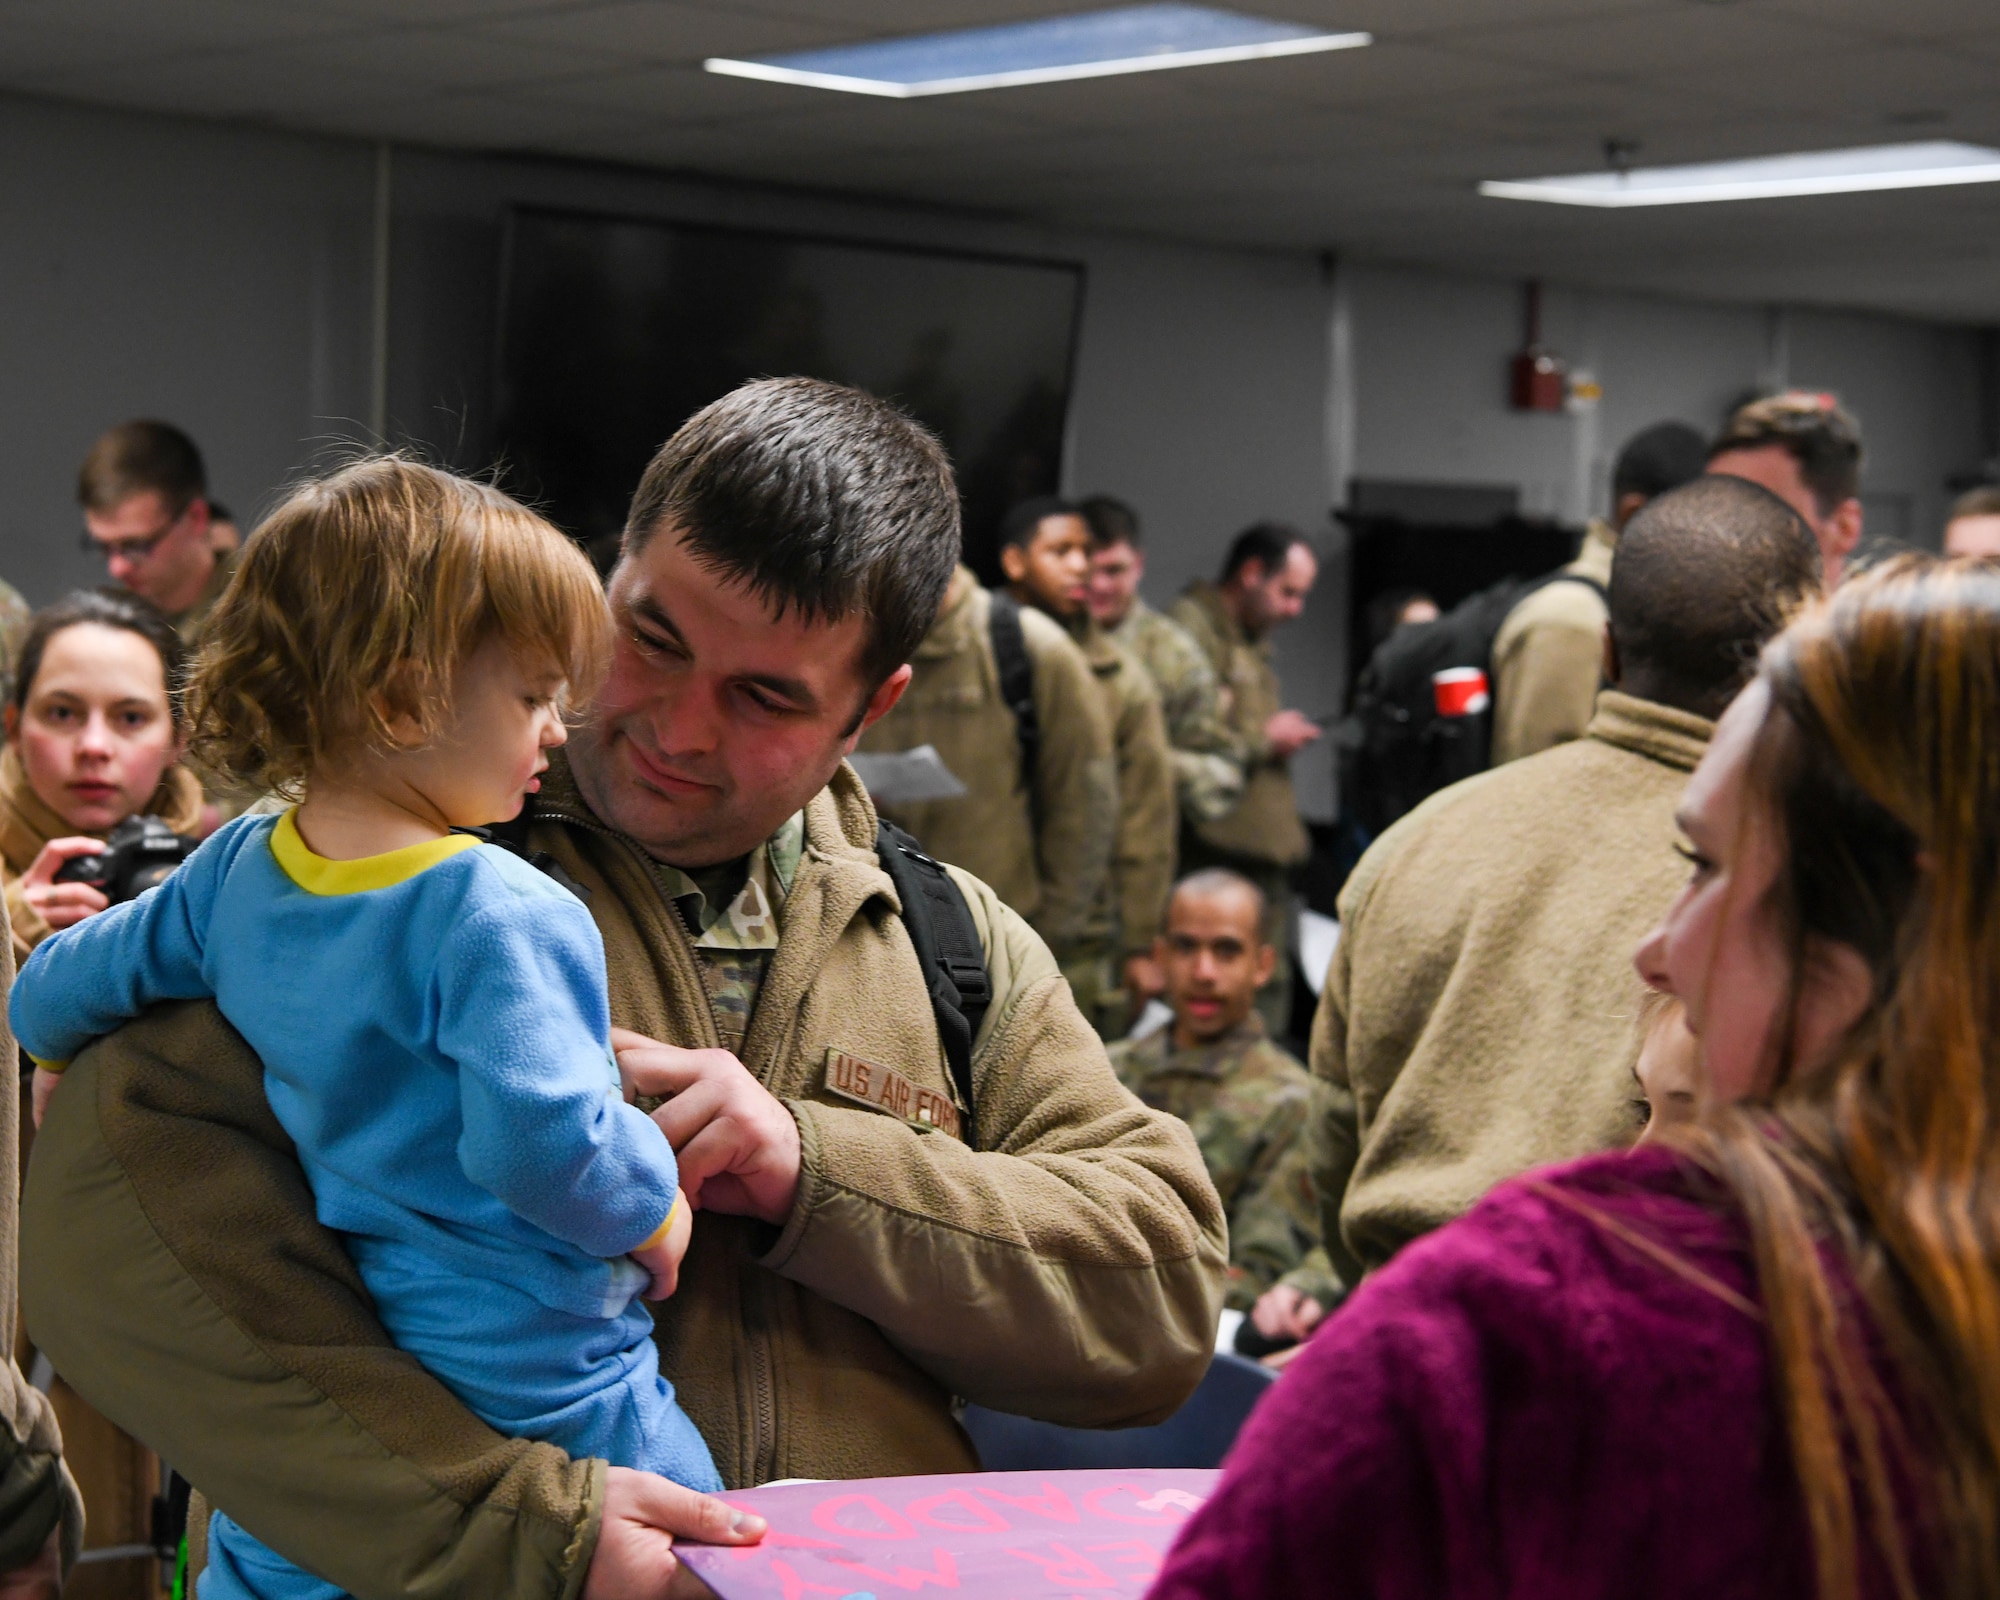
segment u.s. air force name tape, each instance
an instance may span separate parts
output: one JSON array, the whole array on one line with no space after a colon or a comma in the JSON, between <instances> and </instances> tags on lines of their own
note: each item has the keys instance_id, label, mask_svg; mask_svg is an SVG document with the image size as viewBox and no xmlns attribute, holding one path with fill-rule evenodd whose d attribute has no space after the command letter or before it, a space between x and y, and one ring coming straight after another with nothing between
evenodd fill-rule
<instances>
[{"instance_id":1,"label":"u.s. air force name tape","mask_svg":"<svg viewBox=\"0 0 2000 1600\"><path fill-rule=\"evenodd\" d=\"M911 1122L931 1126L956 1138L962 1138L959 1110L941 1090L920 1086L896 1070L867 1061L836 1048L827 1049L824 1085L831 1093Z\"/></svg>"}]
</instances>

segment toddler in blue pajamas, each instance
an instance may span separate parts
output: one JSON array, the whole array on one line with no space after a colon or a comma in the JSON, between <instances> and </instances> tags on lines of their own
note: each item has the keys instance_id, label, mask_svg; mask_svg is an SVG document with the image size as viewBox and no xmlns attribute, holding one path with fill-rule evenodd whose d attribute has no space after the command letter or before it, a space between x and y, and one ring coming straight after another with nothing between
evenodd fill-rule
<instances>
[{"instance_id":1,"label":"toddler in blue pajamas","mask_svg":"<svg viewBox=\"0 0 2000 1600\"><path fill-rule=\"evenodd\" d=\"M190 692L197 747L234 777L304 794L296 810L229 822L160 887L43 941L9 999L16 1037L37 1061L37 1110L76 1051L157 1002L210 996L263 1060L270 1106L295 1143L323 1223L341 1232L388 1332L493 1428L709 1490L721 1487L707 1449L659 1372L650 1316L638 1297L670 1294L691 1220L670 1147L653 1121L623 1101L611 1048L603 944L576 896L509 851L452 829L512 819L564 733L559 709L566 684L588 690L607 654L609 620L591 567L563 536L496 491L392 456L360 463L300 490L256 534L214 615ZM220 1512L213 1516L201 1600L327 1600L341 1591L285 1561Z\"/></svg>"}]
</instances>

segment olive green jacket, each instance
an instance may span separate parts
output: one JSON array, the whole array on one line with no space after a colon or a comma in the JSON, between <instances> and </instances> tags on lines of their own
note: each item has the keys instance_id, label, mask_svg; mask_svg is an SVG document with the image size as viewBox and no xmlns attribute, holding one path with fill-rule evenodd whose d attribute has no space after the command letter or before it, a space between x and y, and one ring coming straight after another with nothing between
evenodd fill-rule
<instances>
[{"instance_id":1,"label":"olive green jacket","mask_svg":"<svg viewBox=\"0 0 2000 1600\"><path fill-rule=\"evenodd\" d=\"M1084 939L1109 877L1117 825L1117 782L1112 727L1088 663L1059 623L1025 606L1021 615L1039 730L1039 746L1032 779L1022 769L1016 720L1003 700L990 636L991 594L961 567L935 623L913 654L914 679L897 705L862 736L858 749L872 753L905 751L929 744L970 792L960 798L883 807L884 814L910 831L930 854L978 877L1065 957Z\"/></svg>"},{"instance_id":2,"label":"olive green jacket","mask_svg":"<svg viewBox=\"0 0 2000 1600\"><path fill-rule=\"evenodd\" d=\"M1113 729L1118 791L1118 813L1110 881L1093 929L1125 956L1149 951L1162 925L1176 866L1177 820L1174 774L1158 689L1138 661L1093 624L1086 623L1075 636L1100 691Z\"/></svg>"},{"instance_id":3,"label":"olive green jacket","mask_svg":"<svg viewBox=\"0 0 2000 1600\"><path fill-rule=\"evenodd\" d=\"M1410 1240L1465 1213L1494 1185L1533 1167L1628 1143L1636 1134L1636 1012L1641 993L1632 954L1686 880L1673 812L1712 730L1708 721L1661 705L1606 690L1585 736L1439 791L1382 835L1360 861L1339 899L1341 933L1316 1016L1310 1051L1315 1107L1307 1132L1325 1242L1334 1267L1350 1288Z\"/></svg>"},{"instance_id":4,"label":"olive green jacket","mask_svg":"<svg viewBox=\"0 0 2000 1600\"><path fill-rule=\"evenodd\" d=\"M1120 1427L1174 1410L1206 1369L1225 1263L1222 1212L1188 1132L1122 1090L1040 941L979 882L957 874L983 938L995 997L974 1049L973 1145L831 1087L833 1052L899 1072L914 1087L954 1097L924 980L875 850L876 814L848 768L806 808L806 843L742 1053L746 1067L788 1106L800 1129L802 1173L796 1209L782 1228L722 1215L698 1216L676 1296L656 1309L661 1363L731 1486L790 1476L829 1478L971 1469L974 1452L952 1417L952 1396L1075 1425ZM31 1330L90 1402L174 1461L217 1506L288 1557L362 1597L576 1595L595 1542L605 1466L490 1432L386 1339L337 1238L317 1225L303 1177L262 1095L259 1063L207 1003L164 1007L80 1055L42 1128L28 1190L23 1285ZM581 883L606 945L612 1021L670 1043L714 1048L716 1031L695 955L640 848L591 816L558 756L529 839Z\"/></svg>"},{"instance_id":5,"label":"olive green jacket","mask_svg":"<svg viewBox=\"0 0 2000 1600\"><path fill-rule=\"evenodd\" d=\"M83 1534L85 1508L63 1463L61 1434L49 1398L32 1387L13 1361L14 1331L18 1320L16 1254L19 1183L20 1116L25 1097L17 1091L11 1072L0 1096L0 1327L7 1335L0 1349L0 1576L32 1562L60 1522L63 1570L73 1565ZM11 938L0 937L0 1002L13 983L14 961ZM0 1004L0 1061L12 1066L19 1055ZM5 934L5 905L0 903L0 935Z\"/></svg>"},{"instance_id":6,"label":"olive green jacket","mask_svg":"<svg viewBox=\"0 0 2000 1600\"><path fill-rule=\"evenodd\" d=\"M1218 818L1193 823L1195 835L1213 850L1244 859L1279 866L1294 866L1310 856L1310 841L1299 815L1287 759L1273 754L1264 733L1265 725L1283 706L1277 674L1271 664L1269 638L1251 640L1230 614L1214 586L1201 581L1190 586L1168 614L1197 641L1220 680L1224 714L1243 751L1244 791L1235 806Z\"/></svg>"},{"instance_id":7,"label":"olive green jacket","mask_svg":"<svg viewBox=\"0 0 2000 1600\"><path fill-rule=\"evenodd\" d=\"M1582 736L1591 718L1602 682L1605 633L1609 615L1604 596L1580 582L1550 582L1534 590L1516 604L1503 621L1493 643L1493 721L1491 765L1498 766ZM1591 579L1601 586L1610 584L1617 534L1606 523L1592 522L1578 556L1563 572Z\"/></svg>"}]
</instances>

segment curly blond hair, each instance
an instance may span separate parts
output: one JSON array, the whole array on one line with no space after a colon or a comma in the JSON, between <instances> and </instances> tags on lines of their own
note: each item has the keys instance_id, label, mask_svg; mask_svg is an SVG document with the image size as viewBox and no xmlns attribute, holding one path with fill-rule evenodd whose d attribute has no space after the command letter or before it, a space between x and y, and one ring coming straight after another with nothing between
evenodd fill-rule
<instances>
[{"instance_id":1,"label":"curly blond hair","mask_svg":"<svg viewBox=\"0 0 2000 1600\"><path fill-rule=\"evenodd\" d=\"M497 489L396 454L369 457L299 486L253 534L229 584L209 618L187 693L191 749L202 763L238 783L296 796L313 770L358 748L395 746L390 728L406 719L423 739L436 736L459 663L496 635L524 662L564 674L573 700L592 693L608 668L612 626L597 575L582 552L553 526Z\"/></svg>"}]
</instances>

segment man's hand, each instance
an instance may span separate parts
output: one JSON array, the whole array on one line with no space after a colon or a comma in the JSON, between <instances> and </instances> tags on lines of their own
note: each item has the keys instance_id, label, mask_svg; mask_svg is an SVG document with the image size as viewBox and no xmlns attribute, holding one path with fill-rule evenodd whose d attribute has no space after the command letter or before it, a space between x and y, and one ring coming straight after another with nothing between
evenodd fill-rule
<instances>
[{"instance_id":1,"label":"man's hand","mask_svg":"<svg viewBox=\"0 0 2000 1600\"><path fill-rule=\"evenodd\" d=\"M38 1555L26 1565L0 1575L0 1600L58 1600L62 1587L60 1553L61 1525L58 1521Z\"/></svg>"},{"instance_id":2,"label":"man's hand","mask_svg":"<svg viewBox=\"0 0 2000 1600\"><path fill-rule=\"evenodd\" d=\"M715 1213L751 1216L781 1227L789 1218L797 1200L801 1158L798 1126L787 1108L754 1079L736 1057L723 1050L691 1050L658 1043L630 1031L613 1028L610 1039L627 1091L638 1095L671 1097L652 1114L678 1155L680 1181L692 1206Z\"/></svg>"},{"instance_id":3,"label":"man's hand","mask_svg":"<svg viewBox=\"0 0 2000 1600\"><path fill-rule=\"evenodd\" d=\"M582 1589L583 1600L673 1600L677 1596L706 1596L712 1592L684 1569L671 1551L675 1537L716 1546L757 1543L767 1528L764 1519L649 1473L610 1466L599 1536Z\"/></svg>"},{"instance_id":4,"label":"man's hand","mask_svg":"<svg viewBox=\"0 0 2000 1600\"><path fill-rule=\"evenodd\" d=\"M1143 1007L1147 1001L1164 993L1166 988L1165 975L1159 963L1150 952L1127 956L1123 966L1124 986L1136 1009Z\"/></svg>"},{"instance_id":5,"label":"man's hand","mask_svg":"<svg viewBox=\"0 0 2000 1600\"><path fill-rule=\"evenodd\" d=\"M1265 739L1272 755L1278 759L1287 759L1307 744L1322 737L1322 729L1297 710L1287 709L1278 712L1268 719L1264 728Z\"/></svg>"},{"instance_id":6,"label":"man's hand","mask_svg":"<svg viewBox=\"0 0 2000 1600\"><path fill-rule=\"evenodd\" d=\"M1251 1320L1257 1331L1267 1339L1289 1339L1303 1342L1325 1316L1325 1308L1295 1287L1280 1283L1263 1292L1252 1309Z\"/></svg>"},{"instance_id":7,"label":"man's hand","mask_svg":"<svg viewBox=\"0 0 2000 1600\"><path fill-rule=\"evenodd\" d=\"M81 837L51 839L41 848L20 880L22 896L52 930L61 930L108 908L108 898L91 884L54 881L54 874L71 860L83 856L102 853L107 847L103 841Z\"/></svg>"}]
</instances>

